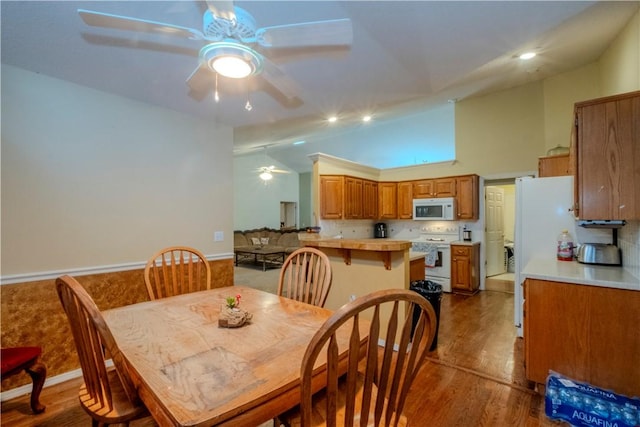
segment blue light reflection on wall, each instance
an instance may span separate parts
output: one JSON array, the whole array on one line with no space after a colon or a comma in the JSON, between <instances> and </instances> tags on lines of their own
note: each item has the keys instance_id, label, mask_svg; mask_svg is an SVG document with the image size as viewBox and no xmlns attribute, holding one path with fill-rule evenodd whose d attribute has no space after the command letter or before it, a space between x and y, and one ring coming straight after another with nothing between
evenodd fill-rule
<instances>
[{"instance_id":1,"label":"blue light reflection on wall","mask_svg":"<svg viewBox=\"0 0 640 427\"><path fill-rule=\"evenodd\" d=\"M392 120L375 122L376 118L372 122L355 127L338 135L324 138L316 141L323 148L319 151L359 163L382 169L445 161L455 159L455 105L449 104L443 106L432 108L423 112Z\"/></svg>"}]
</instances>

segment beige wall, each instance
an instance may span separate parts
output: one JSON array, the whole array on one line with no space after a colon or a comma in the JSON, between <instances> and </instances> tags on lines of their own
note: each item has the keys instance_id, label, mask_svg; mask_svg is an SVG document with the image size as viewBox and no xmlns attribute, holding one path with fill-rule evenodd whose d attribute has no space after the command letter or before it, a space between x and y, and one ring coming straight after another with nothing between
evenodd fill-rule
<instances>
[{"instance_id":1,"label":"beige wall","mask_svg":"<svg viewBox=\"0 0 640 427\"><path fill-rule=\"evenodd\" d=\"M599 64L601 69L600 77L601 95L605 96L640 90L640 11L638 11L599 60Z\"/></svg>"},{"instance_id":2,"label":"beige wall","mask_svg":"<svg viewBox=\"0 0 640 427\"><path fill-rule=\"evenodd\" d=\"M197 247L206 254L232 257L232 129L163 109L4 65L2 69L2 212L2 276L109 266L140 262L162 247L177 244ZM213 243L213 231L224 231L226 240Z\"/></svg>"}]
</instances>

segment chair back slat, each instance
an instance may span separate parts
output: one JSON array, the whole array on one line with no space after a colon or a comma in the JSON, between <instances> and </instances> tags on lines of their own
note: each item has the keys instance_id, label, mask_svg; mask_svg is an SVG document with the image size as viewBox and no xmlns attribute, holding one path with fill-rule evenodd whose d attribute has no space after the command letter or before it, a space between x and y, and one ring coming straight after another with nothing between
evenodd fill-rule
<instances>
[{"instance_id":1,"label":"chair back slat","mask_svg":"<svg viewBox=\"0 0 640 427\"><path fill-rule=\"evenodd\" d=\"M332 278L332 273L329 259L326 254L319 250L314 248L305 247L297 250L290 254L286 259L280 271L279 282L277 294L281 296L285 296L292 299L321 307L325 304L331 284Z\"/></svg>"},{"instance_id":2,"label":"chair back slat","mask_svg":"<svg viewBox=\"0 0 640 427\"><path fill-rule=\"evenodd\" d=\"M302 426L310 426L313 410L313 369L320 355L326 352L327 368L323 410L327 426L342 425L346 426L371 424L375 425L396 426L399 422L410 386L420 365L423 361L435 336L436 316L431 304L419 294L409 290L383 290L366 295L346 304L335 312L316 333L308 346L301 365L301 394L300 413ZM347 370L343 384L338 387L339 368L339 354L345 349L338 349L337 331L349 332ZM362 318L369 318L368 336L363 340L360 334L360 323ZM414 306L421 312L416 325L412 325ZM380 350L379 339L384 339L384 347ZM367 351L361 360L362 351ZM383 359L378 358L381 350Z\"/></svg>"},{"instance_id":3,"label":"chair back slat","mask_svg":"<svg viewBox=\"0 0 640 427\"><path fill-rule=\"evenodd\" d=\"M148 261L145 268L144 276L149 298L153 300L181 294L211 289L211 270L208 262L203 254L196 249L182 246L173 246L161 250L152 256Z\"/></svg>"},{"instance_id":4,"label":"chair back slat","mask_svg":"<svg viewBox=\"0 0 640 427\"><path fill-rule=\"evenodd\" d=\"M128 375L128 368L122 356L108 327L95 303L83 287L71 276L62 276L56 280L56 289L63 308L68 318L79 359L87 392L93 402L108 411L113 410L113 396L105 362L105 355L108 354L112 359L123 388L127 397L132 404L137 404L139 400L136 390Z\"/></svg>"}]
</instances>

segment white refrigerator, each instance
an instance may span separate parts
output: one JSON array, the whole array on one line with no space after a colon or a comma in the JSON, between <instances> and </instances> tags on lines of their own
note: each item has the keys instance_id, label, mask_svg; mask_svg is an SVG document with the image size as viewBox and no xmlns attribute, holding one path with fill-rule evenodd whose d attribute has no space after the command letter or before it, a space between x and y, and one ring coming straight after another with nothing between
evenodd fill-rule
<instances>
[{"instance_id":1,"label":"white refrigerator","mask_svg":"<svg viewBox=\"0 0 640 427\"><path fill-rule=\"evenodd\" d=\"M514 318L518 336L523 336L523 305L524 299L522 282L523 278L521 272L530 260L534 258L543 258L556 259L557 243L557 237L565 228L576 240L576 223L573 211L573 176L561 176L557 177L540 178L524 177L516 179L516 201L514 247L515 266L514 301Z\"/></svg>"}]
</instances>

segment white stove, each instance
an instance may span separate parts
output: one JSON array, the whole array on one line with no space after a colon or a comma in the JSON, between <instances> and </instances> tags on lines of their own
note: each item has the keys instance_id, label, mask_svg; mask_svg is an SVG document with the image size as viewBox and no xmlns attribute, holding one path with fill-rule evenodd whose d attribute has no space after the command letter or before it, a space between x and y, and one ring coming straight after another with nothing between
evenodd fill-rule
<instances>
[{"instance_id":1,"label":"white stove","mask_svg":"<svg viewBox=\"0 0 640 427\"><path fill-rule=\"evenodd\" d=\"M450 246L451 242L459 240L459 232L457 228L453 227L422 227L420 236L412 240L412 250L420 252L424 252L428 255L425 258L425 279L441 284L444 292L451 292L451 255Z\"/></svg>"}]
</instances>

